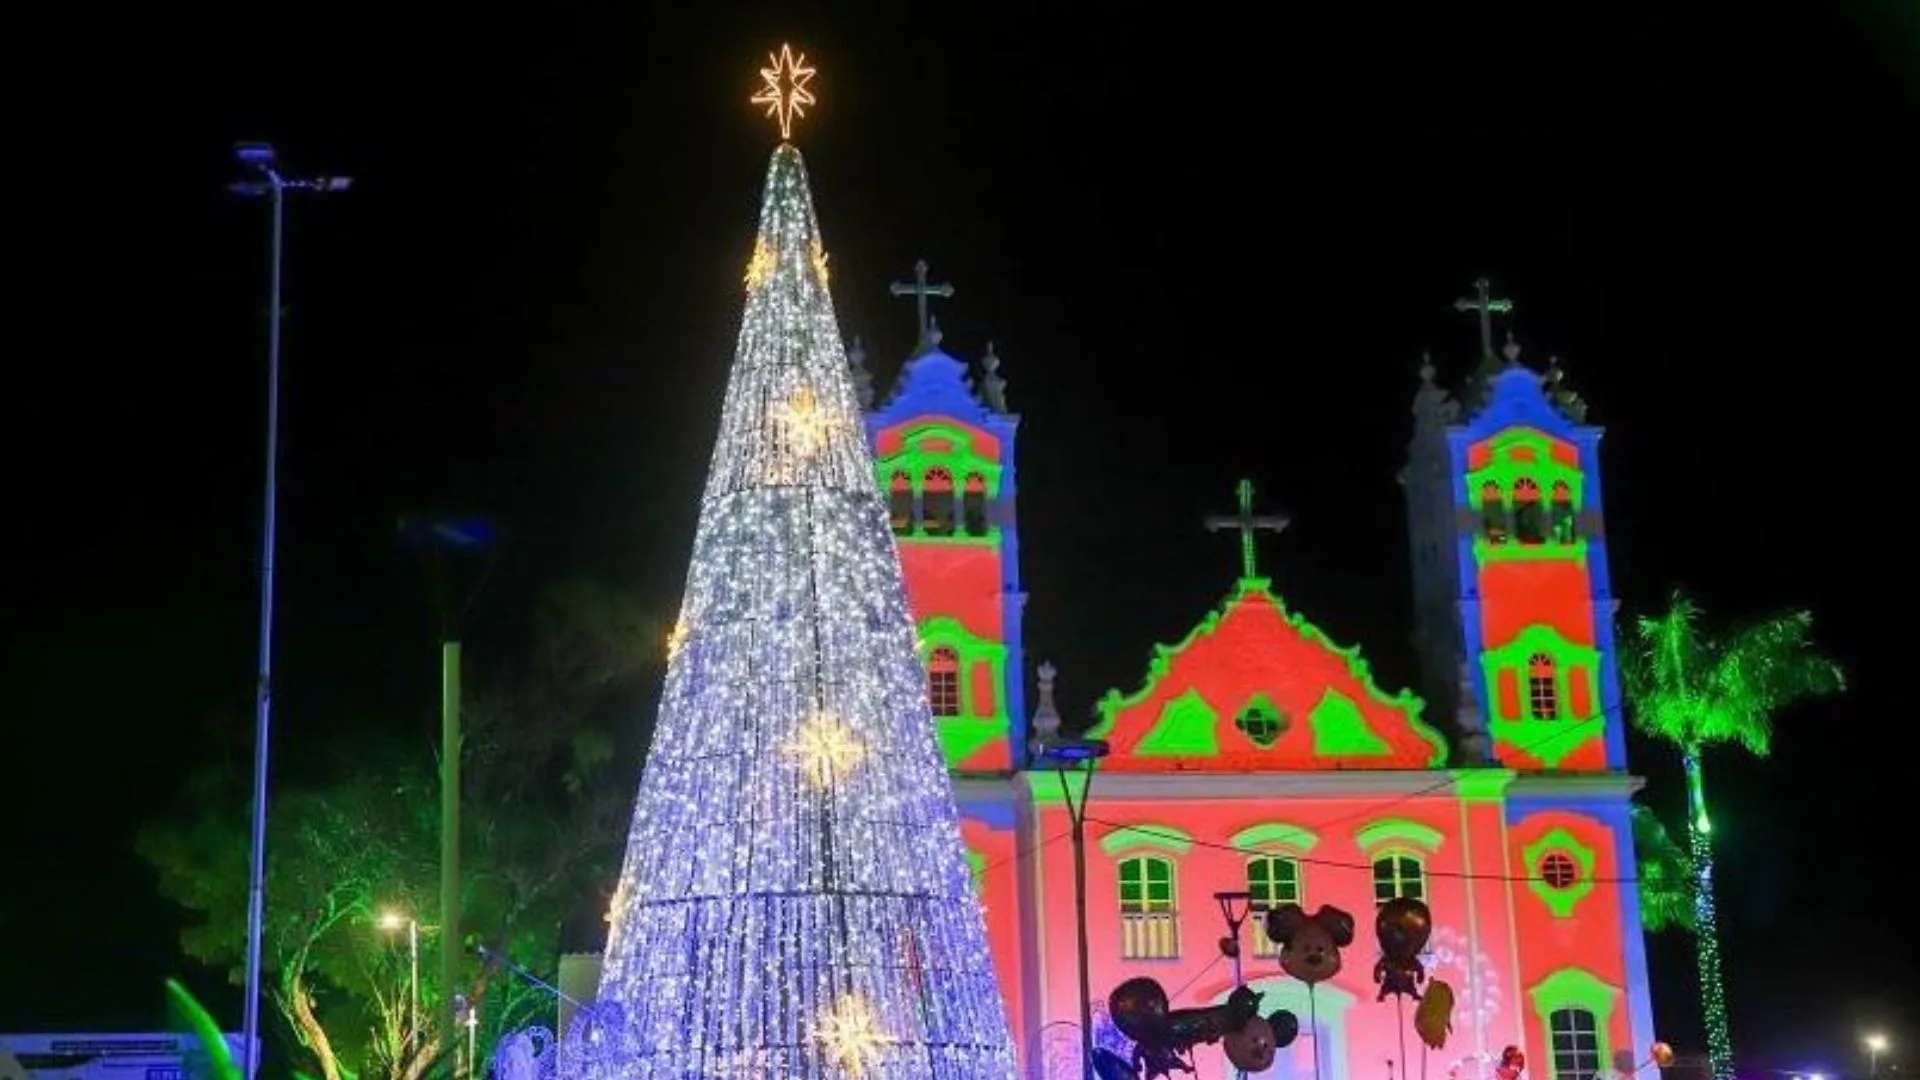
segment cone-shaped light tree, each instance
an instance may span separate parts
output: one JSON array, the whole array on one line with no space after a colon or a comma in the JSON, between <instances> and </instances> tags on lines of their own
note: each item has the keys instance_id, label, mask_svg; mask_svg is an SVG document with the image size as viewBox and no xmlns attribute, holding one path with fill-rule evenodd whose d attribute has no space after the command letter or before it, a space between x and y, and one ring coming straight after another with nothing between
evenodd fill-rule
<instances>
[{"instance_id":1,"label":"cone-shaped light tree","mask_svg":"<svg viewBox=\"0 0 1920 1080\"><path fill-rule=\"evenodd\" d=\"M687 590L675 631L651 751L640 784L592 1024L575 1041L583 1073L613 1080L1010 1080L1015 1068L1008 1027L961 839L951 783L934 734L901 574L829 294L827 266L801 154L784 140L771 157L755 246L748 264L746 309L700 513ZM785 127L804 103L806 68L783 48L769 73L770 105Z\"/></svg>"},{"instance_id":2,"label":"cone-shaped light tree","mask_svg":"<svg viewBox=\"0 0 1920 1080\"><path fill-rule=\"evenodd\" d=\"M1810 613L1792 612L1715 635L1701 628L1697 606L1676 592L1666 613L1638 620L1635 645L1626 668L1633 721L1646 733L1674 745L1680 752L1688 787L1688 859L1693 876L1691 925L1698 938L1696 952L1711 1071L1716 1080L1733 1080L1734 1066L1721 965L1714 897L1712 826L1705 794L1702 756L1708 746L1733 744L1761 757L1769 753L1774 714L1803 698L1839 691L1845 685L1840 667L1812 647Z\"/></svg>"}]
</instances>

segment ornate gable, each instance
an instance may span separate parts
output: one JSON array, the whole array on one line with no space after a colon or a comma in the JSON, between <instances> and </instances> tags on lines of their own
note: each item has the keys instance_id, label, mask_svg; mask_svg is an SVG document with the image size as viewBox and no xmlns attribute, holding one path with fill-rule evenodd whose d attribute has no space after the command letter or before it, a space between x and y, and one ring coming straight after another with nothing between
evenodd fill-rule
<instances>
[{"instance_id":1,"label":"ornate gable","mask_svg":"<svg viewBox=\"0 0 1920 1080\"><path fill-rule=\"evenodd\" d=\"M1100 720L1089 734L1110 741L1113 750L1102 769L1141 772L1174 771L1251 772L1353 769L1420 769L1444 766L1447 754L1444 738L1419 718L1423 702L1408 692L1390 696L1378 688L1357 648L1341 648L1304 619L1289 612L1261 578L1247 578L1229 600L1176 645L1157 647L1143 687L1129 696L1113 690L1099 704Z\"/></svg>"}]
</instances>

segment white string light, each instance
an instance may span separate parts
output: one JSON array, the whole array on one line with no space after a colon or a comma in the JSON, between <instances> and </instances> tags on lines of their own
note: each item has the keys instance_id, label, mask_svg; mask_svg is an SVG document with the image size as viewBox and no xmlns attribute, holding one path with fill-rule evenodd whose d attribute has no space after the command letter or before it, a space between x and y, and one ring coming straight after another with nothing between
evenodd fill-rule
<instances>
[{"instance_id":1,"label":"white string light","mask_svg":"<svg viewBox=\"0 0 1920 1080\"><path fill-rule=\"evenodd\" d=\"M591 1045L581 1047L579 1073L594 1080L1012 1080L1015 1066L1005 1012L963 848L951 783L936 740L899 567L826 282L825 261L801 155L786 144L773 153L748 281L748 300L700 514L686 596L674 635L651 752L640 784L605 959Z\"/></svg>"}]
</instances>

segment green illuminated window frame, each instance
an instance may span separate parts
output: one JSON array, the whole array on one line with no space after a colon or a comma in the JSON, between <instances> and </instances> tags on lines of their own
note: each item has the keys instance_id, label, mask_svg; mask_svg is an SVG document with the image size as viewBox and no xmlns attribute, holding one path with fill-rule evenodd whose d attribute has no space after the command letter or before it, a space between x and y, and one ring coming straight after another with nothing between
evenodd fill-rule
<instances>
[{"instance_id":1,"label":"green illuminated window frame","mask_svg":"<svg viewBox=\"0 0 1920 1080\"><path fill-rule=\"evenodd\" d=\"M959 425L935 422L915 427L903 435L900 450L873 462L876 482L888 500L896 536L921 542L985 545L999 542L1000 530L989 514L984 533L970 534L965 531L965 494L970 478L978 477L983 484L986 503L990 506L999 497L1003 467L979 454L974 448L976 434ZM945 470L952 480L954 531L944 535L928 532L923 521L909 509L911 531L902 531L898 509L894 504L894 479L897 473L908 478L913 506L918 507L925 497L927 475L935 469ZM930 448L929 444L946 443L945 449Z\"/></svg>"},{"instance_id":2,"label":"green illuminated window frame","mask_svg":"<svg viewBox=\"0 0 1920 1080\"><path fill-rule=\"evenodd\" d=\"M931 690L930 667L937 650L948 649L958 657L959 714L935 717L936 730L949 768L958 768L995 737L1004 737L1010 729L1006 699L1006 646L973 634L955 617L936 616L923 621L918 628L919 655L923 676ZM974 674L979 665L987 665L994 690L993 711L983 713L976 699Z\"/></svg>"},{"instance_id":3,"label":"green illuminated window frame","mask_svg":"<svg viewBox=\"0 0 1920 1080\"><path fill-rule=\"evenodd\" d=\"M1597 860L1594 850L1565 828L1555 826L1522 850L1530 890L1547 906L1554 917L1563 919L1572 917L1581 901L1595 890L1594 877ZM1576 874L1570 883L1558 887L1547 879L1546 862L1552 856L1562 856L1571 862Z\"/></svg>"},{"instance_id":4,"label":"green illuminated window frame","mask_svg":"<svg viewBox=\"0 0 1920 1080\"><path fill-rule=\"evenodd\" d=\"M1528 992L1548 1051L1547 1080L1599 1080L1609 1075L1608 1029L1619 991L1582 968L1566 967L1549 974ZM1599 1069L1593 1072L1568 1068L1561 1047L1570 1042L1582 1013L1591 1021L1593 1046Z\"/></svg>"},{"instance_id":5,"label":"green illuminated window frame","mask_svg":"<svg viewBox=\"0 0 1920 1080\"><path fill-rule=\"evenodd\" d=\"M1468 472L1464 480L1475 518L1474 553L1482 564L1489 562L1573 558L1584 562L1587 542L1577 529L1584 502L1584 473L1552 457L1556 440L1531 428L1515 428L1495 436L1488 445L1489 461L1485 466ZM1540 539L1524 542L1519 535L1519 502L1515 496L1523 481L1533 484ZM1498 493L1505 539L1489 538L1484 493L1490 485ZM1564 488L1570 499L1570 517L1555 511L1555 489ZM1516 460L1516 451L1520 451L1531 460Z\"/></svg>"},{"instance_id":6,"label":"green illuminated window frame","mask_svg":"<svg viewBox=\"0 0 1920 1080\"><path fill-rule=\"evenodd\" d=\"M1163 854L1144 853L1121 858L1116 867L1122 939L1122 958L1132 960L1169 960L1179 958L1177 865L1174 858Z\"/></svg>"},{"instance_id":7,"label":"green illuminated window frame","mask_svg":"<svg viewBox=\"0 0 1920 1080\"><path fill-rule=\"evenodd\" d=\"M1427 899L1425 859L1409 849L1395 848L1376 853L1371 860L1372 885L1376 906L1396 898Z\"/></svg>"},{"instance_id":8,"label":"green illuminated window frame","mask_svg":"<svg viewBox=\"0 0 1920 1080\"><path fill-rule=\"evenodd\" d=\"M1507 644L1482 652L1482 664L1487 690L1489 729L1495 740L1515 745L1538 757L1550 769L1589 742L1602 736L1607 722L1599 712L1600 671L1598 650L1568 641L1557 630L1543 623L1525 627ZM1535 719L1531 713L1530 668L1533 656L1543 654L1551 659L1554 667L1556 716L1551 719ZM1576 668L1584 672L1589 715L1572 716L1571 674ZM1517 692L1518 717L1508 717L1503 711L1501 687L1503 673L1512 675ZM1578 725L1560 738L1547 738L1555 725Z\"/></svg>"}]
</instances>

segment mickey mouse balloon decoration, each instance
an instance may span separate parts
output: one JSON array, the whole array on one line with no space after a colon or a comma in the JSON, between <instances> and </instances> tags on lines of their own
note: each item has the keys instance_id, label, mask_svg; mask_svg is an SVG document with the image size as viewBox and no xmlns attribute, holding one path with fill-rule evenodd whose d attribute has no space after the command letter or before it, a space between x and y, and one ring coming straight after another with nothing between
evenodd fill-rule
<instances>
[{"instance_id":1,"label":"mickey mouse balloon decoration","mask_svg":"<svg viewBox=\"0 0 1920 1080\"><path fill-rule=\"evenodd\" d=\"M1290 975L1311 986L1331 978L1341 970L1342 960L1340 949L1353 943L1355 924L1351 915L1341 909L1324 905L1310 916L1296 903L1283 903L1269 910L1266 915L1265 930L1269 938L1281 946L1280 965Z\"/></svg>"},{"instance_id":2,"label":"mickey mouse balloon decoration","mask_svg":"<svg viewBox=\"0 0 1920 1080\"><path fill-rule=\"evenodd\" d=\"M1296 1017L1282 1009L1263 1019L1257 1013L1262 994L1244 986L1236 988L1223 1003L1202 1008L1170 1009L1165 989L1154 979L1141 977L1124 981L1109 995L1109 1011L1118 1030L1135 1044L1131 1063L1103 1049L1095 1054L1095 1066L1103 1080L1162 1080L1175 1071L1194 1072L1189 1056L1194 1045L1228 1039L1228 1057L1241 1067L1259 1071L1271 1065L1276 1048L1288 1045L1299 1030Z\"/></svg>"}]
</instances>

